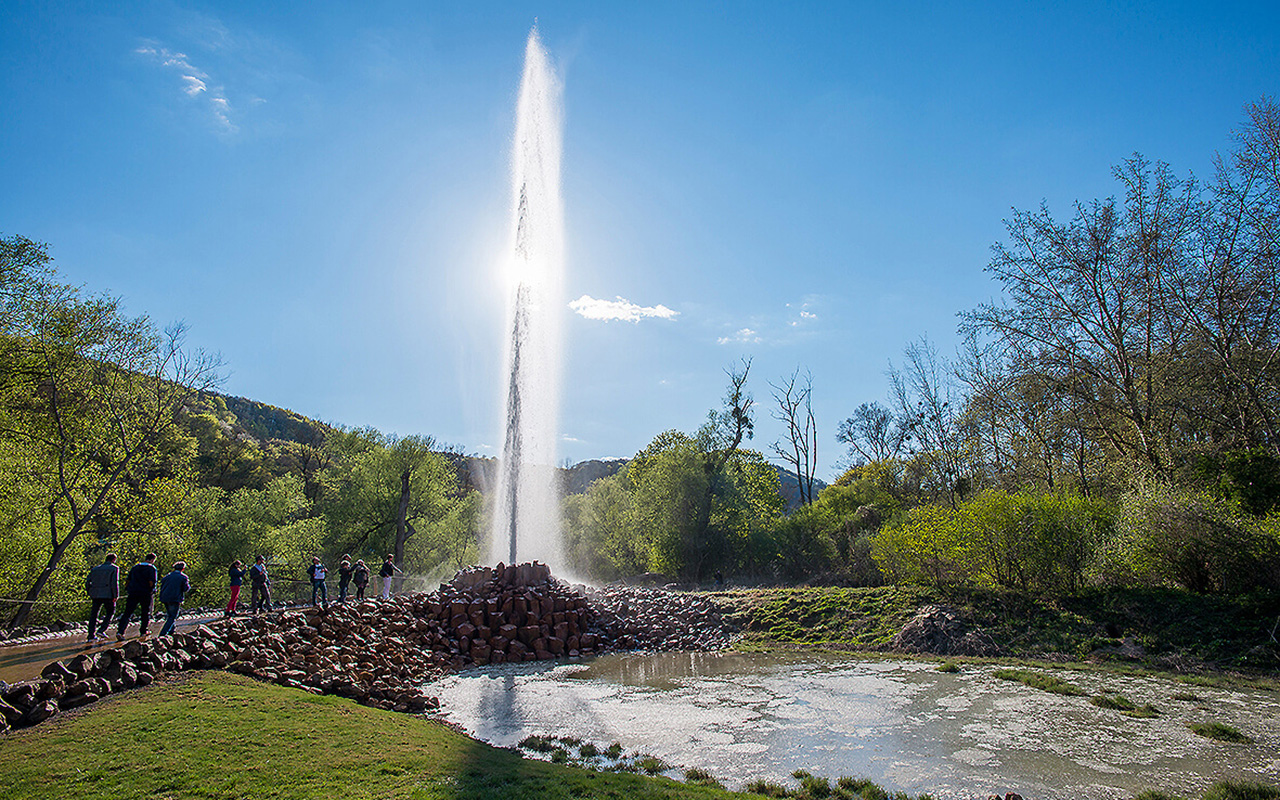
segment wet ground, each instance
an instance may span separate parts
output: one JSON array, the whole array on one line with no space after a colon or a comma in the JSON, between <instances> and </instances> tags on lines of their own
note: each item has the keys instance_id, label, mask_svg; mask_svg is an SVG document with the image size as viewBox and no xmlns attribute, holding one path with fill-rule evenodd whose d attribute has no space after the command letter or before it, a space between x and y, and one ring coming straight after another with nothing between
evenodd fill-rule
<instances>
[{"instance_id":1,"label":"wet ground","mask_svg":"<svg viewBox=\"0 0 1280 800\"><path fill-rule=\"evenodd\" d=\"M513 746L527 735L572 735L604 746L617 740L627 749L654 754L675 765L702 767L734 789L758 778L794 785L788 775L800 768L832 779L844 775L867 776L893 791L928 792L939 798L966 798L1015 791L1032 798L1117 798L1152 787L1195 797L1216 779L1231 778L1280 783L1280 695L1262 690L1237 691L1188 685L1165 678L1048 670L1090 693L1121 693L1137 704L1151 704L1162 712L1156 719L1137 719L1091 705L1088 698L1056 695L993 677L994 666L966 666L959 675L936 672L936 662L831 660L803 657L699 653L607 656L583 665L513 665L448 676L432 686L441 699L443 716L476 737L501 746ZM1192 721L1215 721L1232 725L1255 740L1251 745L1228 744L1199 737L1186 727ZM1174 694L1198 698L1174 700Z\"/></svg>"},{"instance_id":2,"label":"wet ground","mask_svg":"<svg viewBox=\"0 0 1280 800\"><path fill-rule=\"evenodd\" d=\"M118 646L114 624L108 628L107 638L95 643L86 643L86 631L82 629L59 634L44 635L33 641L25 641L19 644L0 644L0 680L11 683L37 678L44 667L52 661L66 659L82 653L98 652ZM175 629L181 633L209 621L222 618L220 613L179 616ZM149 630L152 636L158 634L164 623L162 619L151 621ZM136 619L128 628L128 639L137 638L138 629Z\"/></svg>"}]
</instances>

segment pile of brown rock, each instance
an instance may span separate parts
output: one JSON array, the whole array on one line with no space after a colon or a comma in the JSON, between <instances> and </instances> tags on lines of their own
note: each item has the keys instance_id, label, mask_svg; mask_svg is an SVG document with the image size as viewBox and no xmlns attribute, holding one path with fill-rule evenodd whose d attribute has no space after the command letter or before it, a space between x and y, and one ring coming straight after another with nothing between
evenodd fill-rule
<instances>
[{"instance_id":1,"label":"pile of brown rock","mask_svg":"<svg viewBox=\"0 0 1280 800\"><path fill-rule=\"evenodd\" d=\"M157 673L194 667L207 668L225 665L228 661L215 644L217 637L213 630L203 627L194 633L182 634L153 641L130 641L122 647L97 653L79 655L65 661L55 661L44 667L40 679L7 688L0 697L0 730L36 724L63 711L89 704L108 694L151 684Z\"/></svg>"},{"instance_id":2,"label":"pile of brown rock","mask_svg":"<svg viewBox=\"0 0 1280 800\"><path fill-rule=\"evenodd\" d=\"M156 673L191 668L222 668L315 693L345 696L367 705L415 714L439 706L421 687L444 672L470 666L560 658L577 659L616 649L700 650L721 648L730 638L719 609L706 597L654 590L613 588L590 591L555 580L546 566L536 563L467 569L435 592L315 608L209 623L189 632L149 641L129 641L124 647L47 665L40 681L17 686L2 695L5 727L35 724L62 710L85 705L111 692L151 683Z\"/></svg>"},{"instance_id":3,"label":"pile of brown rock","mask_svg":"<svg viewBox=\"0 0 1280 800\"><path fill-rule=\"evenodd\" d=\"M612 586L589 591L589 600L598 615L600 628L615 649L628 650L683 651L720 649L730 642L733 632L713 600L707 595L672 592L663 590Z\"/></svg>"},{"instance_id":4,"label":"pile of brown rock","mask_svg":"<svg viewBox=\"0 0 1280 800\"><path fill-rule=\"evenodd\" d=\"M927 605L918 609L916 614L889 642L889 651L903 653L924 653L941 655L984 656L997 655L999 647L987 632L970 624L963 613L953 608L937 605Z\"/></svg>"}]
</instances>

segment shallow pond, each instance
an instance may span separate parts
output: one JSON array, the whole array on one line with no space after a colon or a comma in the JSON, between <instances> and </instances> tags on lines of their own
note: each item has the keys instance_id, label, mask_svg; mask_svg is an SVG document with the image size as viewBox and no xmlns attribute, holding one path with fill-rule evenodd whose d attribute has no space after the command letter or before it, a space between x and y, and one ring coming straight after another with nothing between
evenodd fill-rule
<instances>
[{"instance_id":1,"label":"shallow pond","mask_svg":"<svg viewBox=\"0 0 1280 800\"><path fill-rule=\"evenodd\" d=\"M757 778L794 785L789 776L797 768L830 778L848 775L869 777L892 791L928 792L939 798L963 798L1015 791L1029 798L1118 798L1152 787L1196 797L1214 780L1229 778L1280 783L1280 695L1262 690L1239 691L1187 685L1164 678L1049 670L1092 694L1120 692L1139 705L1152 704L1162 713L1154 719L1133 718L1091 705L1087 697L1056 695L993 677L995 666L973 665L956 674L938 673L936 663L731 654L610 655L584 664L501 666L449 676L435 684L444 716L478 738L500 746L513 746L529 735L571 735L601 745L619 741L625 749L654 754L675 765L701 767L733 789ZM1229 723L1256 741L1248 746L1204 739L1188 729L1187 722ZM1173 700L1174 694L1195 695L1196 700Z\"/></svg>"}]
</instances>

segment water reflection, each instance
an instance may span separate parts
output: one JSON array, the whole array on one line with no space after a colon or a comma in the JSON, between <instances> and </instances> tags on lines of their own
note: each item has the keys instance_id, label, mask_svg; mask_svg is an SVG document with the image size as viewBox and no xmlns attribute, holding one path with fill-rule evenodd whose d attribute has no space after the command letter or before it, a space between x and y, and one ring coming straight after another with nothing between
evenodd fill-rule
<instances>
[{"instance_id":1,"label":"water reflection","mask_svg":"<svg viewBox=\"0 0 1280 800\"><path fill-rule=\"evenodd\" d=\"M1219 777L1280 782L1280 703L1272 692L1195 688L1200 702L1173 701L1186 687L1164 679L1083 673L1060 673L1092 694L1121 692L1140 705L1148 702L1165 712L1156 719L1135 719L1089 705L1087 698L1054 695L991 677L992 667L973 667L959 674L938 673L932 663L727 654L682 654L605 656L586 665L517 665L451 676L437 685L445 716L483 740L510 747L529 734L572 735L604 745L614 741L683 766L700 766L733 786L758 778L782 782L798 767L826 776L865 775L893 789L946 797L968 797L1012 790L1034 797L1112 798L1152 787L1194 796ZM1209 720L1231 724L1256 739L1256 745L1230 745L1199 738L1186 728L1188 722Z\"/></svg>"}]
</instances>

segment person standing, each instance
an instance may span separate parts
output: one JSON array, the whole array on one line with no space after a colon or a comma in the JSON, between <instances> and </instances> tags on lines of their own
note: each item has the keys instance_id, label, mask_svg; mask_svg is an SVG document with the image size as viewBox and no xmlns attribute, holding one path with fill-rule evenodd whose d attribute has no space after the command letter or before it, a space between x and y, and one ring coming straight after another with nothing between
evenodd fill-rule
<instances>
[{"instance_id":1,"label":"person standing","mask_svg":"<svg viewBox=\"0 0 1280 800\"><path fill-rule=\"evenodd\" d=\"M382 588L381 599L389 599L391 596L394 577L397 573L403 574L401 570L395 566L392 554L387 554L379 573L382 580Z\"/></svg>"},{"instance_id":2,"label":"person standing","mask_svg":"<svg viewBox=\"0 0 1280 800\"><path fill-rule=\"evenodd\" d=\"M166 607L166 620L159 635L164 636L172 633L183 601L191 586L189 579L185 572L186 565L184 561L179 561L174 564L172 571L160 581L159 599Z\"/></svg>"},{"instance_id":3,"label":"person standing","mask_svg":"<svg viewBox=\"0 0 1280 800\"><path fill-rule=\"evenodd\" d=\"M237 559L229 566L229 575L230 597L228 604L225 611L225 616L230 617L235 613L244 577L248 573L243 567L243 562Z\"/></svg>"},{"instance_id":4,"label":"person standing","mask_svg":"<svg viewBox=\"0 0 1280 800\"><path fill-rule=\"evenodd\" d=\"M124 610L119 619L117 630L117 640L122 641L128 626L130 617L136 608L139 612L140 637L146 639L152 610L153 595L160 576L154 564L158 556L154 553L149 553L145 559L132 567L126 579L126 600Z\"/></svg>"},{"instance_id":5,"label":"person standing","mask_svg":"<svg viewBox=\"0 0 1280 800\"><path fill-rule=\"evenodd\" d=\"M356 601L362 601L365 599L365 592L370 579L370 570L363 560L357 560L352 573L352 579L356 589Z\"/></svg>"},{"instance_id":6,"label":"person standing","mask_svg":"<svg viewBox=\"0 0 1280 800\"><path fill-rule=\"evenodd\" d=\"M257 613L261 611L269 611L271 607L270 581L264 557L260 555L255 558L255 563L249 570L249 576L251 583L251 613Z\"/></svg>"},{"instance_id":7,"label":"person standing","mask_svg":"<svg viewBox=\"0 0 1280 800\"><path fill-rule=\"evenodd\" d=\"M338 602L345 602L353 573L353 568L349 555L344 555L340 564L339 571L339 593Z\"/></svg>"},{"instance_id":8,"label":"person standing","mask_svg":"<svg viewBox=\"0 0 1280 800\"><path fill-rule=\"evenodd\" d=\"M113 617L119 593L119 569L116 564L117 556L113 553L108 553L103 563L90 569L86 579L86 591L92 602L87 631L87 642L105 638L105 632ZM98 616L101 611L102 617L100 628L98 624Z\"/></svg>"},{"instance_id":9,"label":"person standing","mask_svg":"<svg viewBox=\"0 0 1280 800\"><path fill-rule=\"evenodd\" d=\"M313 556L312 564L307 571L310 577L312 588L312 598L311 602L313 606L317 605L317 597L319 597L324 606L327 608L327 590L325 582L327 571L319 558Z\"/></svg>"}]
</instances>

